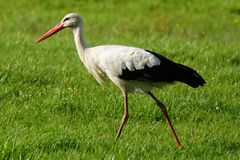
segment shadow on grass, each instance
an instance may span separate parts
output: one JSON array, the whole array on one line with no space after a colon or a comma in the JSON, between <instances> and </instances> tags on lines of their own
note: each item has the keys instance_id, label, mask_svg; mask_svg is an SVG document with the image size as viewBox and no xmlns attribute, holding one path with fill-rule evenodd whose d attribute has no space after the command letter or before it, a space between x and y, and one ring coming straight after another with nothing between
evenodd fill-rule
<instances>
[{"instance_id":1,"label":"shadow on grass","mask_svg":"<svg viewBox=\"0 0 240 160\"><path fill-rule=\"evenodd\" d=\"M47 153L55 152L60 151L67 151L71 150L80 151L81 149L82 143L81 141L77 139L68 138L64 137L66 138L55 139L45 142L40 142L42 143L38 144L38 146L37 148Z\"/></svg>"},{"instance_id":2,"label":"shadow on grass","mask_svg":"<svg viewBox=\"0 0 240 160\"><path fill-rule=\"evenodd\" d=\"M234 8L229 11L233 14L235 14L240 15L240 8Z\"/></svg>"},{"instance_id":3,"label":"shadow on grass","mask_svg":"<svg viewBox=\"0 0 240 160\"><path fill-rule=\"evenodd\" d=\"M216 150L212 150L213 153L211 154L217 154L215 155L221 154L224 152L222 151L227 152L232 152L230 153L238 152L240 149L240 144L239 142L235 142L224 140L211 140L204 143L213 148ZM220 148L218 149L215 148Z\"/></svg>"}]
</instances>

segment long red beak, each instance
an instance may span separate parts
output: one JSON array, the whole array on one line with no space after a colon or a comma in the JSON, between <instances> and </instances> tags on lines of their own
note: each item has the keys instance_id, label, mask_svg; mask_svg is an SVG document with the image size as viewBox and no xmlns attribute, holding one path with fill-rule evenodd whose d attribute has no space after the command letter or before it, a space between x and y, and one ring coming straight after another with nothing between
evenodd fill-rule
<instances>
[{"instance_id":1,"label":"long red beak","mask_svg":"<svg viewBox=\"0 0 240 160\"><path fill-rule=\"evenodd\" d=\"M43 35L34 43L38 43L43 40L49 37L58 32L64 28L64 24L63 23L59 23L61 24L58 24Z\"/></svg>"}]
</instances>

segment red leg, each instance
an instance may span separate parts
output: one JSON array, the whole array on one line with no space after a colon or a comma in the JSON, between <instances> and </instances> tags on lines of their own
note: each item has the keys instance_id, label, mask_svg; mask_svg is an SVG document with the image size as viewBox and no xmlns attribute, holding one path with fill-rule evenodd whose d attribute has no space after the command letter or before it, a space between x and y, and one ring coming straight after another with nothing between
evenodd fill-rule
<instances>
[{"instance_id":1,"label":"red leg","mask_svg":"<svg viewBox=\"0 0 240 160\"><path fill-rule=\"evenodd\" d=\"M117 142L117 140L118 140L120 136L125 123L127 122L128 118L128 94L126 93L124 93L124 114L119 128L115 139L115 142Z\"/></svg>"},{"instance_id":2,"label":"red leg","mask_svg":"<svg viewBox=\"0 0 240 160\"><path fill-rule=\"evenodd\" d=\"M163 103L162 103L149 91L147 92L146 92L157 104L160 108L162 113L164 114L166 120L170 127L170 129L173 135L177 145L178 149L182 148L181 147L181 145L177 135L174 129L170 119L168 115L167 109L166 108Z\"/></svg>"}]
</instances>

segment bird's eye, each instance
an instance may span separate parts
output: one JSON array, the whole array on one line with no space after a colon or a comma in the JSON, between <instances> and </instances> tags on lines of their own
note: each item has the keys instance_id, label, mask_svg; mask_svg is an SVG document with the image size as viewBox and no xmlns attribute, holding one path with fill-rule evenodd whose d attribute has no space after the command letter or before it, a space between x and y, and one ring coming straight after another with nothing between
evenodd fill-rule
<instances>
[{"instance_id":1,"label":"bird's eye","mask_svg":"<svg viewBox=\"0 0 240 160\"><path fill-rule=\"evenodd\" d=\"M66 17L68 18L65 18L63 22L64 22L70 19L70 17Z\"/></svg>"}]
</instances>

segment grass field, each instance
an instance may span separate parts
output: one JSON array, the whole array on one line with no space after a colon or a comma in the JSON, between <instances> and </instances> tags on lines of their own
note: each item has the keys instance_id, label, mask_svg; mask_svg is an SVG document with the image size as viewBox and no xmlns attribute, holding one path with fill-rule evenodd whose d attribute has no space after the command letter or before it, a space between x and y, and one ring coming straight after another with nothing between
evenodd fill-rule
<instances>
[{"instance_id":1,"label":"grass field","mask_svg":"<svg viewBox=\"0 0 240 160\"><path fill-rule=\"evenodd\" d=\"M0 2L0 13L1 17L0 26L0 159L212 159L240 159L240 24L240 5L239 0L191 0L187 1L171 0L157 0L152 2L144 0L126 1L107 1L46 1L9 0ZM154 92L167 106L176 130L184 147L178 151L163 115L149 97L138 93L130 95L129 101L130 117L119 142L115 145L114 140L123 112L123 98L121 93L110 81L104 86L100 86L86 70L79 60L75 48L71 31L66 29L53 37L37 45L33 43L41 35L60 21L63 16L71 11L81 14L85 23L85 38L91 46L106 44L120 44L136 46L158 52L175 61L189 66L197 70L205 79L207 83L204 87L193 89L183 84L176 84Z\"/></svg>"}]
</instances>

